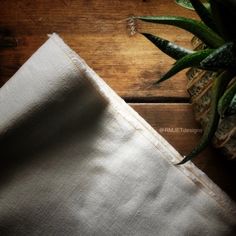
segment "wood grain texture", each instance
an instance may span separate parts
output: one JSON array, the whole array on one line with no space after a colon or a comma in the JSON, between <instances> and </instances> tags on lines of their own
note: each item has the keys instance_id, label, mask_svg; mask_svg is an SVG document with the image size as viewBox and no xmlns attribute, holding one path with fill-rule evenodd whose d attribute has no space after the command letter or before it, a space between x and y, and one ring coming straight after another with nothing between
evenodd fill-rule
<instances>
[{"instance_id":1,"label":"wood grain texture","mask_svg":"<svg viewBox=\"0 0 236 236\"><path fill-rule=\"evenodd\" d=\"M182 155L186 155L196 145L199 140L201 136L201 130L199 126L194 119L192 111L191 105L187 104L167 104L163 103L161 104L155 103L157 104L129 104L149 123ZM235 161L227 161L218 153L212 147L208 147L205 151L200 154L193 162L204 172L218 185L226 192L229 194L232 199L236 200L236 165Z\"/></svg>"},{"instance_id":2,"label":"wood grain texture","mask_svg":"<svg viewBox=\"0 0 236 236\"><path fill-rule=\"evenodd\" d=\"M184 72L180 73L171 80L167 81L156 87L151 84L167 71L174 61L157 49L148 41L138 34L131 37L127 28L127 18L132 15L178 15L190 17L196 17L194 12L180 7L174 3L174 0L75 0L0 0L0 87L7 81L47 38L47 34L54 32L58 33L101 77L121 96L130 102L141 102L132 106L183 155L189 152L197 143L201 134L192 130L199 128L194 120L190 104L177 104L177 102L188 102L189 98L186 89L186 79ZM236 200L236 191L235 164L226 161L210 148L209 148L196 159L195 163L232 197ZM170 26L147 24L139 22L137 26L139 30L153 33L184 46L190 47L191 34ZM2 47L4 42L13 43L17 42L17 47ZM175 102L167 105L163 102ZM154 102L149 105L145 102Z\"/></svg>"},{"instance_id":3,"label":"wood grain texture","mask_svg":"<svg viewBox=\"0 0 236 236\"><path fill-rule=\"evenodd\" d=\"M126 19L132 15L181 15L194 16L193 11L186 10L176 5L173 0L131 0L127 1L111 0L54 0L50 1L46 0L24 0L20 1L14 0L1 0L0 15L0 29L6 36L10 35L17 40L18 44L16 48L0 50L0 66L1 70L0 77L1 86L6 80L12 76L15 72L47 38L47 34L54 32L58 32L70 46L85 59L90 66L121 96L129 99L142 98L148 101L158 99L172 100L175 98L181 101L185 100L189 97L186 92L186 79L181 72L175 79L165 82L158 87L152 86L152 82L159 79L173 63L173 60L166 56L140 35L137 34L131 38L128 32ZM171 26L167 27L162 25L139 23L138 26L139 30L151 32L174 41L182 45L188 46L191 35L182 30L179 30Z\"/></svg>"}]
</instances>

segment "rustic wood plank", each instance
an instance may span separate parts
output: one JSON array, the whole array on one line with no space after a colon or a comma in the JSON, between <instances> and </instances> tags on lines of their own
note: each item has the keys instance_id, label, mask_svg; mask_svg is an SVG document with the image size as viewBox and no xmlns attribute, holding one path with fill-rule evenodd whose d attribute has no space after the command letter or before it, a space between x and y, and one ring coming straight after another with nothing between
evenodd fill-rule
<instances>
[{"instance_id":1,"label":"rustic wood plank","mask_svg":"<svg viewBox=\"0 0 236 236\"><path fill-rule=\"evenodd\" d=\"M173 61L157 49L149 42L140 35L136 35L132 37L128 34L126 18L132 15L184 15L194 17L194 12L182 8L176 5L173 0L152 0L141 1L133 0L125 1L113 0L109 1L95 0L54 0L50 1L46 0L38 0L34 1L26 0L19 1L15 0L2 0L0 11L0 30L5 37L9 35L17 40L18 44L16 48L0 50L0 86L4 84L15 72L47 38L47 34L54 32L59 33L71 47L83 57L109 85L123 97L133 100L141 97L148 100L146 101L173 98L177 98L181 101L185 100L189 97L186 91L186 79L183 73L176 76L174 80L165 82L158 87L152 86L152 82L158 79L171 65ZM143 31L157 33L161 36L174 41L182 45L189 46L189 42L191 35L184 31L175 29L174 27L159 26L152 24L139 24L138 28Z\"/></svg>"},{"instance_id":2,"label":"rustic wood plank","mask_svg":"<svg viewBox=\"0 0 236 236\"><path fill-rule=\"evenodd\" d=\"M193 115L191 105L187 104L166 104L131 104L132 107L153 127L182 155L186 155L197 143L200 138L201 134L201 130L199 126L195 121ZM193 162L204 172L217 184L235 200L236 200L236 168L235 161L229 161L225 160L223 156L221 156L219 152L215 151L212 147L208 147L205 151L200 154Z\"/></svg>"}]
</instances>

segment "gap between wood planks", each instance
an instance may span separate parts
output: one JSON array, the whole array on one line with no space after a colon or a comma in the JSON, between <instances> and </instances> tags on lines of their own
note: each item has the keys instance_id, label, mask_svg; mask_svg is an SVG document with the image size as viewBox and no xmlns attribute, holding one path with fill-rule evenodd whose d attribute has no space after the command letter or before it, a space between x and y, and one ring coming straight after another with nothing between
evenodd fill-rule
<instances>
[{"instance_id":1,"label":"gap between wood planks","mask_svg":"<svg viewBox=\"0 0 236 236\"><path fill-rule=\"evenodd\" d=\"M190 102L190 98L186 97L121 97L126 101L124 102L131 103L184 103L189 104Z\"/></svg>"}]
</instances>

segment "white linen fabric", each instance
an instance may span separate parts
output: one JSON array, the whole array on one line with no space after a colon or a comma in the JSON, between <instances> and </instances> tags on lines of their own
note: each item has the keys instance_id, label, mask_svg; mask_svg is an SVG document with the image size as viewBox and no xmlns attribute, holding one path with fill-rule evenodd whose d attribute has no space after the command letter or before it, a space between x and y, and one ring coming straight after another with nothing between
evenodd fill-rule
<instances>
[{"instance_id":1,"label":"white linen fabric","mask_svg":"<svg viewBox=\"0 0 236 236\"><path fill-rule=\"evenodd\" d=\"M66 235L70 236L79 235L162 235L191 235L236 235L236 216L234 203L198 169L191 162L181 167L172 164L181 159L180 155L131 108L74 52L54 33L0 90L0 151L1 155L0 194L0 235L32 236L37 235Z\"/></svg>"}]
</instances>

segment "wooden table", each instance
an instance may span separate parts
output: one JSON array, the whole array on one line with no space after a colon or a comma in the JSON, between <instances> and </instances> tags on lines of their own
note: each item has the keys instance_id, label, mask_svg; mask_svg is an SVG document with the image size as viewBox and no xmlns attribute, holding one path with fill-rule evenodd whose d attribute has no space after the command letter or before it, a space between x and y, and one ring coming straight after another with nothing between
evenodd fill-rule
<instances>
[{"instance_id":1,"label":"wooden table","mask_svg":"<svg viewBox=\"0 0 236 236\"><path fill-rule=\"evenodd\" d=\"M159 86L152 86L153 82L159 79L162 74L170 67L173 61L154 47L151 43L138 34L131 37L127 28L127 18L132 15L183 15L196 18L195 12L178 7L173 0L129 0L125 1L113 0L23 0L1 0L0 5L0 85L2 86L47 38L47 34L54 32L58 33L75 51L79 53L94 70L122 97L183 155L188 153L197 143L201 135L198 124L194 120L191 107L186 89L186 78L184 73L180 73L171 80L163 83ZM236 167L235 162L228 162L209 146L194 162L202 170L236 201ZM150 32L171 40L184 46L190 46L189 42L192 36L188 33L170 26L160 26L142 23L138 25L139 30ZM11 48L2 46L4 41L13 44L17 41L17 46Z\"/></svg>"}]
</instances>

